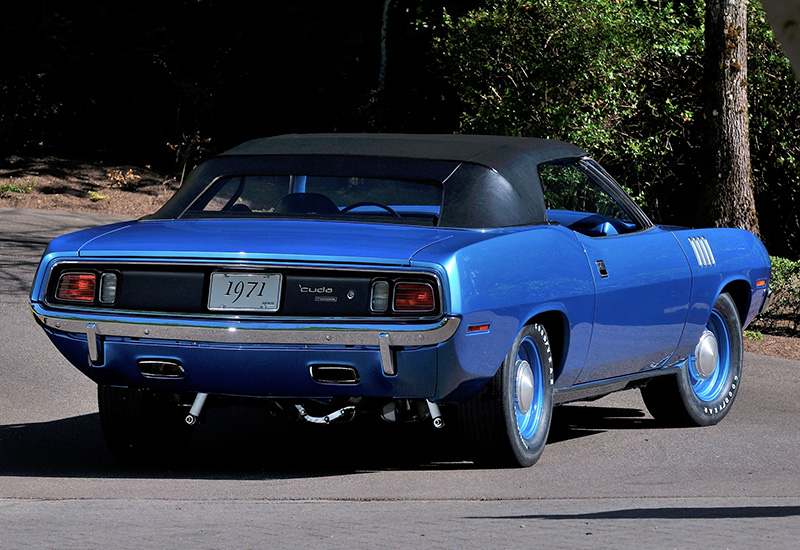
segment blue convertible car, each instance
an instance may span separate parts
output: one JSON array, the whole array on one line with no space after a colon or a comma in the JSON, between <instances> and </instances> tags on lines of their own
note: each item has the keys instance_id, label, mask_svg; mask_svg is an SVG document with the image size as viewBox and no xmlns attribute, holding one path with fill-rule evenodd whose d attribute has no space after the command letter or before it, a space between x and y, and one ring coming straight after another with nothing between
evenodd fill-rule
<instances>
[{"instance_id":1,"label":"blue convertible car","mask_svg":"<svg viewBox=\"0 0 800 550\"><path fill-rule=\"evenodd\" d=\"M531 465L542 455L555 405L640 387L647 408L658 421L674 425L715 425L729 412L739 390L742 367L742 330L767 303L770 268L768 253L754 235L737 229L689 229L655 226L602 167L576 146L549 140L477 136L299 135L252 140L200 165L159 212L139 220L86 230L56 239L49 245L36 275L31 297L32 314L62 354L98 385L100 419L108 445L121 459L138 460L157 448L179 450L204 407L233 399L261 405L280 418L318 423L341 422L369 412L390 421L425 420L459 431L475 460L486 464Z\"/></svg>"}]
</instances>

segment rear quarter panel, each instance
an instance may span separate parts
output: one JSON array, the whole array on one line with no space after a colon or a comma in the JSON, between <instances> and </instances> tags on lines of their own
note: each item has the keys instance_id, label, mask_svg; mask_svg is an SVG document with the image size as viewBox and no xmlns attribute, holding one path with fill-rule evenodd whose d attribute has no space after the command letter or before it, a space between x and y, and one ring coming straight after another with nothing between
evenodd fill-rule
<instances>
[{"instance_id":1,"label":"rear quarter panel","mask_svg":"<svg viewBox=\"0 0 800 550\"><path fill-rule=\"evenodd\" d=\"M440 349L438 395L441 400L455 399L473 392L495 374L521 328L537 315L553 311L563 318L565 326L565 346L568 351L556 369L557 385L569 385L579 373L585 359L589 341L594 307L594 285L585 253L572 232L560 226L543 225L514 230L466 231L457 232L451 239L430 246L414 256L412 264L421 267L443 266L445 279L444 284L449 312L462 316L462 324L453 339ZM469 333L468 327L490 325L490 329Z\"/></svg>"},{"instance_id":2,"label":"rear quarter panel","mask_svg":"<svg viewBox=\"0 0 800 550\"><path fill-rule=\"evenodd\" d=\"M36 301L42 300L44 296L44 286L51 267L54 261L66 259L78 258L80 250L84 245L101 236L112 233L136 223L136 221L131 221L96 227L83 230L64 235L53 240L49 243L36 272L31 291L31 299Z\"/></svg>"}]
</instances>

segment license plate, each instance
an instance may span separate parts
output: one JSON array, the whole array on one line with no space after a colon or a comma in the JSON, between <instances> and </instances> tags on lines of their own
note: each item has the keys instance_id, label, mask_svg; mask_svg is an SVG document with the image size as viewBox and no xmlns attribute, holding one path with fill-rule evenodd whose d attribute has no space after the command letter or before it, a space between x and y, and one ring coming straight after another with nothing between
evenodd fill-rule
<instances>
[{"instance_id":1,"label":"license plate","mask_svg":"<svg viewBox=\"0 0 800 550\"><path fill-rule=\"evenodd\" d=\"M281 274L221 273L211 273L211 281L208 300L208 309L214 311L249 311L278 312L282 278Z\"/></svg>"}]
</instances>

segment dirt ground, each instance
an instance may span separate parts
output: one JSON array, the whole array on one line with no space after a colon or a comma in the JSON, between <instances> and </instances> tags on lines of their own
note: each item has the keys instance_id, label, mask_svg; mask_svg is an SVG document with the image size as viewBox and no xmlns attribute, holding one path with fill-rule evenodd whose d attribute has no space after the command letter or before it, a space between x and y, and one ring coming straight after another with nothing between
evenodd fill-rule
<instances>
[{"instance_id":1,"label":"dirt ground","mask_svg":"<svg viewBox=\"0 0 800 550\"><path fill-rule=\"evenodd\" d=\"M744 338L744 350L759 354L796 360L800 360L800 338L774 335L767 334L763 334L763 339Z\"/></svg>"},{"instance_id":2,"label":"dirt ground","mask_svg":"<svg viewBox=\"0 0 800 550\"><path fill-rule=\"evenodd\" d=\"M35 159L11 157L0 162L0 207L36 209L61 210L123 215L137 218L154 212L172 195L179 185L177 178L156 172L146 166L106 165L50 157ZM763 334L763 338L745 338L745 350L759 354L800 360L800 338Z\"/></svg>"},{"instance_id":3,"label":"dirt ground","mask_svg":"<svg viewBox=\"0 0 800 550\"><path fill-rule=\"evenodd\" d=\"M136 218L155 212L179 187L179 181L174 177L158 173L146 166L106 165L50 157L34 159L11 157L0 163L0 207L43 209L52 209L109 214L127 215Z\"/></svg>"}]
</instances>

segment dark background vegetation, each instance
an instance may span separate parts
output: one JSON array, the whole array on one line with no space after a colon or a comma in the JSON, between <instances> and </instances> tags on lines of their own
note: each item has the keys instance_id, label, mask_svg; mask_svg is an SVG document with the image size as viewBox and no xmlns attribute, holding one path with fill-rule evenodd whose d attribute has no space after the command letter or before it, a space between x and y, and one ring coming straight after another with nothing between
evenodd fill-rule
<instances>
[{"instance_id":1,"label":"dark background vegetation","mask_svg":"<svg viewBox=\"0 0 800 550\"><path fill-rule=\"evenodd\" d=\"M12 151L89 155L112 155L154 162L172 155L167 143L176 145L195 138L209 139L208 148L221 151L246 139L290 132L392 130L412 132L451 132L457 129L458 102L447 100L443 80L431 66L431 32L416 27L417 7L411 14L397 1L391 12L390 58L385 93L378 92L383 2L377 0L262 2L227 2L208 0L166 0L149 9L139 2L81 1L4 2L0 14L0 46L3 52L0 79L0 145ZM442 2L434 7L441 18Z\"/></svg>"},{"instance_id":2,"label":"dark background vegetation","mask_svg":"<svg viewBox=\"0 0 800 550\"><path fill-rule=\"evenodd\" d=\"M184 159L192 162L251 138L294 132L467 132L550 137L575 142L589 150L628 188L657 222L687 225L709 225L698 204L704 190L701 105L703 1L655 0L392 0L388 14L385 87L379 85L384 1L374 0L265 2L251 3L210 0L166 0L159 3L45 0L2 3L0 16L0 163L12 155L73 157L146 164L178 172ZM797 201L800 170L800 87L775 41L758 2L750 3L749 78L752 172L762 236L772 255L800 258L800 209Z\"/></svg>"}]
</instances>

